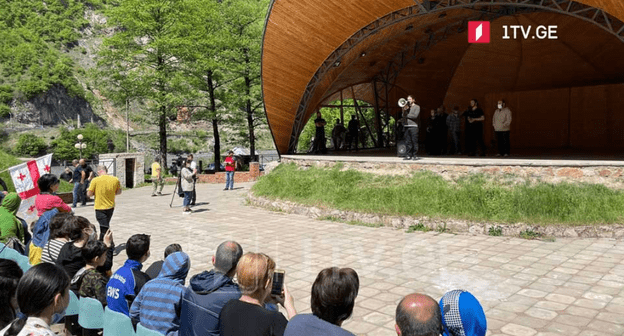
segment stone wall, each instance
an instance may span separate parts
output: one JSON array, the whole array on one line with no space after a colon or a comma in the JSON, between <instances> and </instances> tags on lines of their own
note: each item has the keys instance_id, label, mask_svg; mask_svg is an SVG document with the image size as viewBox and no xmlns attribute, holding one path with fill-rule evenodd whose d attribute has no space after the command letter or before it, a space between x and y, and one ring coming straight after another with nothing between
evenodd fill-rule
<instances>
[{"instance_id":1,"label":"stone wall","mask_svg":"<svg viewBox=\"0 0 624 336\"><path fill-rule=\"evenodd\" d=\"M624 189L624 167L618 166L578 166L574 167L556 166L486 165L470 165L464 164L460 165L413 163L385 163L363 162L340 162L345 169L350 169L382 175L408 175L415 171L427 170L436 173L448 180L453 180L470 175L479 174L485 174L495 179L504 178L509 180L552 183L569 182L575 182L597 184L601 184L613 189ZM302 167L316 166L321 167L334 167L339 161L328 161L282 158L283 163L293 162Z\"/></svg>"},{"instance_id":2,"label":"stone wall","mask_svg":"<svg viewBox=\"0 0 624 336\"><path fill-rule=\"evenodd\" d=\"M624 225L571 226L555 225L543 226L520 223L515 224L493 223L481 223L467 220L432 218L428 217L395 216L339 210L329 208L303 205L288 201L272 200L256 196L250 192L248 196L249 204L274 211L303 215L313 218L365 224L392 227L396 229L408 229L412 226L421 225L427 230L443 232L460 233L479 235L488 234L491 228L500 229L500 236L519 236L521 232L529 230L543 237L558 237L611 238L620 239L624 238Z\"/></svg>"},{"instance_id":3,"label":"stone wall","mask_svg":"<svg viewBox=\"0 0 624 336\"><path fill-rule=\"evenodd\" d=\"M259 171L259 162L251 162L249 167L251 171L239 171L235 172L234 179L234 183L251 182L255 181L264 174ZM226 172L218 172L214 174L198 174L198 183L204 183L225 184L226 180ZM165 182L177 182L177 178L167 178Z\"/></svg>"}]
</instances>

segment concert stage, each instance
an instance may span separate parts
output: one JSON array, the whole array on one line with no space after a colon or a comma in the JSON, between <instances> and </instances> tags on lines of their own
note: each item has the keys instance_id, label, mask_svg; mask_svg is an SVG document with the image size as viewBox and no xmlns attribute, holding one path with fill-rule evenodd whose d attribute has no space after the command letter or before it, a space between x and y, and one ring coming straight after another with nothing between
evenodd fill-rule
<instances>
[{"instance_id":1,"label":"concert stage","mask_svg":"<svg viewBox=\"0 0 624 336\"><path fill-rule=\"evenodd\" d=\"M624 160L618 159L616 154L574 154L562 152L545 155L528 154L502 158L491 156L480 157L456 156L428 156L422 157L418 160L405 160L392 154L389 150L362 150L358 152L341 152L324 155L281 155L281 162L292 162L300 166L310 166L331 167L340 162L344 165L344 169L352 169L382 175L406 175L419 170L428 170L449 179L453 179L472 174L484 174L504 178L555 183L562 182L579 182L601 184L611 188L624 189Z\"/></svg>"}]
</instances>

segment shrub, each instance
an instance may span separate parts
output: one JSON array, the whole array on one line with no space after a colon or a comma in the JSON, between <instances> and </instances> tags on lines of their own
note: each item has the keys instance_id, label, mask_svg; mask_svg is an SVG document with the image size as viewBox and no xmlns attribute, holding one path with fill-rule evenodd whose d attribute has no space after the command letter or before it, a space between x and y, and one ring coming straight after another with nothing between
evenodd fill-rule
<instances>
[{"instance_id":1,"label":"shrub","mask_svg":"<svg viewBox=\"0 0 624 336\"><path fill-rule=\"evenodd\" d=\"M21 155L34 157L45 153L48 147L44 140L36 135L34 134L26 133L20 135L16 146L14 150L16 154Z\"/></svg>"}]
</instances>

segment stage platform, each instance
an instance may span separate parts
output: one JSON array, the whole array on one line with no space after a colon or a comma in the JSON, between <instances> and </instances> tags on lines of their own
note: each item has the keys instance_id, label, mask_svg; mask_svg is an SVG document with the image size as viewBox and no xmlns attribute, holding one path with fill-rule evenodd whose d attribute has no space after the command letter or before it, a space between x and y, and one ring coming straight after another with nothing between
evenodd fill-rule
<instances>
[{"instance_id":1,"label":"stage platform","mask_svg":"<svg viewBox=\"0 0 624 336\"><path fill-rule=\"evenodd\" d=\"M300 166L310 166L331 167L341 162L346 169L352 169L382 175L406 175L419 170L427 170L438 174L447 179L456 179L463 176L475 174L482 174L491 175L495 178L509 178L528 181L540 181L552 183L567 182L576 182L598 184L617 189L624 189L624 161L613 154L572 155L568 153L561 153L557 155L539 156L534 154L530 154L507 157L483 156L428 156L422 157L418 160L405 160L395 155L391 157L389 150L362 150L358 152L341 152L324 155L306 155L302 154L281 156L281 162L292 162Z\"/></svg>"}]
</instances>

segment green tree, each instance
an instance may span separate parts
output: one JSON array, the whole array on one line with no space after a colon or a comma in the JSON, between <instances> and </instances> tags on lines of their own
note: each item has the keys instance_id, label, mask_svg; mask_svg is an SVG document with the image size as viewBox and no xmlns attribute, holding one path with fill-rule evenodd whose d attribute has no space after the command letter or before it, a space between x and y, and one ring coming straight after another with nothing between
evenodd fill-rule
<instances>
[{"instance_id":1,"label":"green tree","mask_svg":"<svg viewBox=\"0 0 624 336\"><path fill-rule=\"evenodd\" d=\"M124 0L107 12L111 23L119 28L116 34L104 40L99 56L99 63L104 69L102 73L104 78L112 78L122 85L108 88L107 95L126 98L131 97L145 101L159 128L160 151L165 163L167 150L167 125L168 117L175 114L175 107L182 105L190 90L180 62L190 50L193 27L191 19L195 10L190 0Z\"/></svg>"},{"instance_id":2,"label":"green tree","mask_svg":"<svg viewBox=\"0 0 624 336\"><path fill-rule=\"evenodd\" d=\"M97 124L87 123L84 128L69 130L65 128L60 128L60 135L52 141L51 145L55 159L62 160L72 160L78 158L81 151L74 146L78 142L77 137L80 133L83 136L82 143L86 144L86 148L82 150L82 157L88 159L94 158L96 154L104 153L108 153L108 140L112 139L114 143L118 144L119 140L115 140L121 138L121 133L113 131L111 135L109 131L98 128Z\"/></svg>"},{"instance_id":3,"label":"green tree","mask_svg":"<svg viewBox=\"0 0 624 336\"><path fill-rule=\"evenodd\" d=\"M15 154L33 157L44 154L48 147L45 141L40 137L34 134L30 133L24 133L19 136L18 141L14 150Z\"/></svg>"}]
</instances>

